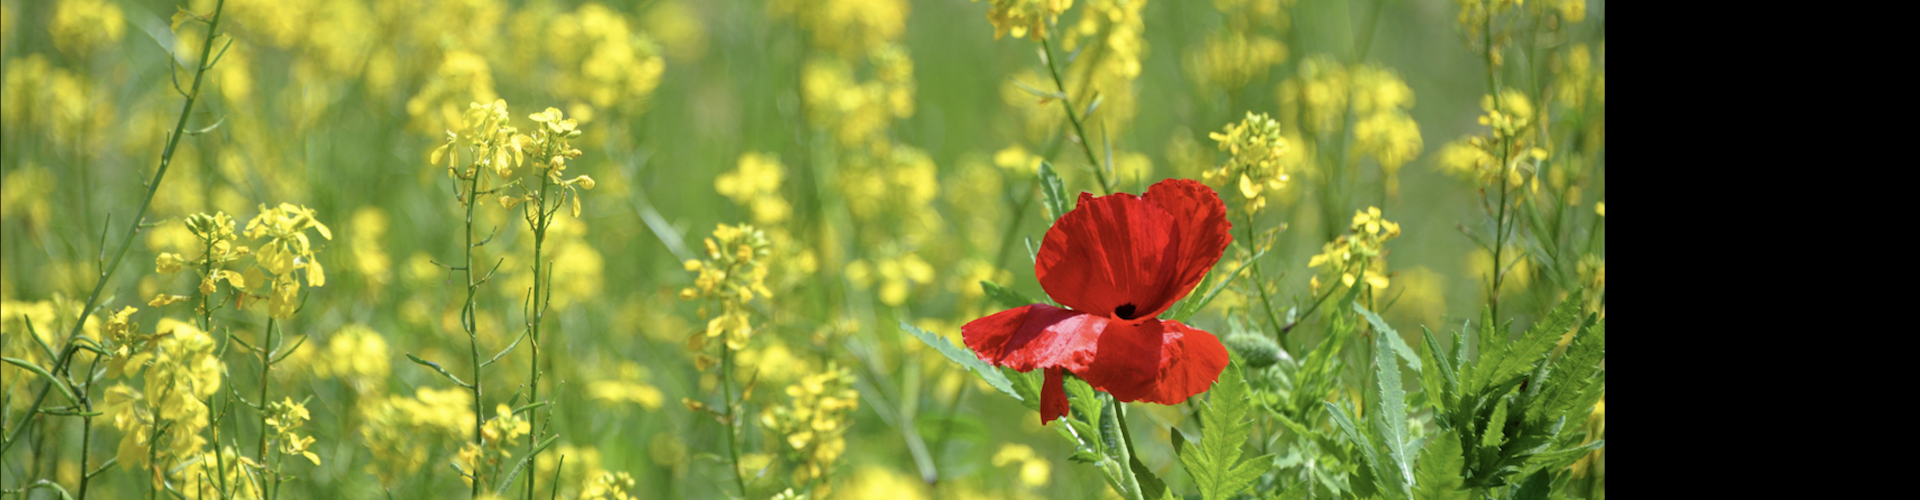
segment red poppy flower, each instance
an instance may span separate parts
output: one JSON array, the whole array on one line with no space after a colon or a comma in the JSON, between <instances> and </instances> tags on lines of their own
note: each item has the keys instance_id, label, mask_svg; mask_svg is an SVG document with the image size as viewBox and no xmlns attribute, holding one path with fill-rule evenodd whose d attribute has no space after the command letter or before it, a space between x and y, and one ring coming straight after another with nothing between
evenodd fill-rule
<instances>
[{"instance_id":1,"label":"red poppy flower","mask_svg":"<svg viewBox=\"0 0 1920 500\"><path fill-rule=\"evenodd\" d=\"M964 341L983 361L1020 370L1046 369L1041 404L1042 424L1068 413L1062 371L1071 372L1121 401L1145 401L1174 405L1210 387L1229 360L1226 350L1213 334L1170 320L1156 318L1188 294L1217 262L1231 239L1223 202L1210 188L1190 180L1174 179L1155 184L1143 196L1121 193L1096 198L1083 192L1076 208L1059 218L1047 232L1036 259L1036 275L1044 290L1066 309L1035 303L973 320L962 327Z\"/></svg>"}]
</instances>

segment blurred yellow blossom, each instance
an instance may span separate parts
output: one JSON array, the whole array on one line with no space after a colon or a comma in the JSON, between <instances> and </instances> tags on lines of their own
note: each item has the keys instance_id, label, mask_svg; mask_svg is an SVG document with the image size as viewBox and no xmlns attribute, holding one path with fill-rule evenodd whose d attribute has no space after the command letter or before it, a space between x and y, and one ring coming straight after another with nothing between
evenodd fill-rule
<instances>
[{"instance_id":1,"label":"blurred yellow blossom","mask_svg":"<svg viewBox=\"0 0 1920 500\"><path fill-rule=\"evenodd\" d=\"M618 367L619 376L614 379L597 380L589 382L587 389L588 394L594 399L611 404L634 403L650 411L660 409L664 399L664 392L647 382L648 374L646 369L630 361L624 361Z\"/></svg>"},{"instance_id":2,"label":"blurred yellow blossom","mask_svg":"<svg viewBox=\"0 0 1920 500\"><path fill-rule=\"evenodd\" d=\"M126 28L123 12L116 4L101 0L60 0L55 4L51 23L45 27L59 50L74 56L84 57L121 39Z\"/></svg>"},{"instance_id":3,"label":"blurred yellow blossom","mask_svg":"<svg viewBox=\"0 0 1920 500\"><path fill-rule=\"evenodd\" d=\"M1002 445L992 458L991 463L996 467L1004 467L1010 465L1017 465L1020 483L1030 488L1036 488L1044 486L1049 482L1051 472L1050 464L1045 460L1036 456L1032 448L1023 444L1008 443Z\"/></svg>"},{"instance_id":4,"label":"blurred yellow blossom","mask_svg":"<svg viewBox=\"0 0 1920 500\"><path fill-rule=\"evenodd\" d=\"M1059 15L1072 6L1073 0L990 0L990 8L986 16L995 29L995 39L1011 34L1016 38L1026 37L1030 32L1036 40L1048 38L1048 27L1056 22Z\"/></svg>"}]
</instances>

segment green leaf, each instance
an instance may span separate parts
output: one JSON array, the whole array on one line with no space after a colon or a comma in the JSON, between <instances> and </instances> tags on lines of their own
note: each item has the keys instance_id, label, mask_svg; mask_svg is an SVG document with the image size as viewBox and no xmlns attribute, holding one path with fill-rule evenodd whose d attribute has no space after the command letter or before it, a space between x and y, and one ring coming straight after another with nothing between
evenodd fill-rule
<instances>
[{"instance_id":1,"label":"green leaf","mask_svg":"<svg viewBox=\"0 0 1920 500\"><path fill-rule=\"evenodd\" d=\"M1019 400L1030 409L1038 411L1040 407L1041 375L1040 370L1036 370L1026 373L1022 373L1008 367L998 367L1000 372L1010 383Z\"/></svg>"},{"instance_id":2,"label":"green leaf","mask_svg":"<svg viewBox=\"0 0 1920 500\"><path fill-rule=\"evenodd\" d=\"M1466 500L1469 496L1468 492L1460 490L1463 484L1461 472L1463 461L1459 436L1452 430L1429 439L1421 454L1416 471L1413 498L1417 500Z\"/></svg>"},{"instance_id":3,"label":"green leaf","mask_svg":"<svg viewBox=\"0 0 1920 500\"><path fill-rule=\"evenodd\" d=\"M1436 415L1444 414L1457 403L1454 398L1456 380L1451 361L1430 332L1423 325L1423 349L1420 354L1428 369L1421 371L1421 381L1428 401L1433 408Z\"/></svg>"},{"instance_id":4,"label":"green leaf","mask_svg":"<svg viewBox=\"0 0 1920 500\"><path fill-rule=\"evenodd\" d=\"M1487 357L1489 351L1483 350L1479 368L1476 373L1487 373L1487 376L1476 379L1483 384L1500 383L1511 377L1520 376L1532 371L1541 358L1545 357L1561 337L1580 320L1581 292L1576 290L1551 311L1545 318L1535 322L1519 340L1509 343L1499 356Z\"/></svg>"},{"instance_id":5,"label":"green leaf","mask_svg":"<svg viewBox=\"0 0 1920 500\"><path fill-rule=\"evenodd\" d=\"M30 362L23 360L9 357L2 358L6 363L13 364L36 374L47 380L49 384L56 388L73 404L78 405L80 401L70 387L64 382L43 368Z\"/></svg>"},{"instance_id":6,"label":"green leaf","mask_svg":"<svg viewBox=\"0 0 1920 500\"><path fill-rule=\"evenodd\" d=\"M1400 481L1387 481L1400 487L1404 492L1405 485L1413 481L1413 457L1407 425L1407 414L1405 398L1399 368L1390 339L1398 339L1398 334L1379 320L1378 316L1355 303L1353 308L1374 323L1376 340L1374 349L1378 397L1373 411L1369 411L1367 417L1372 420L1377 434L1387 451L1387 458L1392 462L1387 469L1374 472L1390 475L1398 473Z\"/></svg>"},{"instance_id":7,"label":"green leaf","mask_svg":"<svg viewBox=\"0 0 1920 500\"><path fill-rule=\"evenodd\" d=\"M1332 421L1352 445L1356 447L1370 470L1376 472L1373 477L1376 481L1389 481L1398 475L1383 477L1376 473L1391 467L1380 455L1379 450L1369 434L1356 424L1350 404L1336 405L1332 402L1323 402ZM1397 486L1387 491L1400 491Z\"/></svg>"},{"instance_id":8,"label":"green leaf","mask_svg":"<svg viewBox=\"0 0 1920 500\"><path fill-rule=\"evenodd\" d=\"M1021 401L1026 401L1019 392L1014 389L1010 381L999 370L983 361L973 352L964 347L956 345L937 335L917 328L903 320L899 323L901 328L933 348L944 356L976 374L994 388Z\"/></svg>"},{"instance_id":9,"label":"green leaf","mask_svg":"<svg viewBox=\"0 0 1920 500\"><path fill-rule=\"evenodd\" d=\"M1207 400L1200 405L1201 441L1194 446L1182 446L1177 452L1183 467L1191 477L1204 500L1220 500L1230 498L1247 489L1271 463L1271 458L1264 456L1242 462L1242 449L1251 431L1249 391L1237 366L1230 365L1223 371L1209 393Z\"/></svg>"},{"instance_id":10,"label":"green leaf","mask_svg":"<svg viewBox=\"0 0 1920 500\"><path fill-rule=\"evenodd\" d=\"M1510 500L1548 500L1551 476L1549 471L1540 471L1528 476L1519 487L1514 489L1509 497Z\"/></svg>"},{"instance_id":11,"label":"green leaf","mask_svg":"<svg viewBox=\"0 0 1920 500\"><path fill-rule=\"evenodd\" d=\"M1418 354L1378 315L1356 302L1353 306L1354 310L1366 318L1376 331L1382 333L1390 343L1391 349L1401 357L1412 368L1417 371L1423 370L1423 364Z\"/></svg>"},{"instance_id":12,"label":"green leaf","mask_svg":"<svg viewBox=\"0 0 1920 500\"><path fill-rule=\"evenodd\" d=\"M433 369L453 382L457 385L464 387L471 388L472 386L466 383L445 369L440 364L425 360L409 353L404 355L413 362Z\"/></svg>"},{"instance_id":13,"label":"green leaf","mask_svg":"<svg viewBox=\"0 0 1920 500\"><path fill-rule=\"evenodd\" d=\"M1044 302L1026 296L1010 289L1003 287L992 282L982 280L980 284L986 296L993 301L1007 308L1015 308Z\"/></svg>"},{"instance_id":14,"label":"green leaf","mask_svg":"<svg viewBox=\"0 0 1920 500\"><path fill-rule=\"evenodd\" d=\"M1486 423L1476 450L1480 457L1480 461L1483 466L1489 468L1495 467L1501 462L1500 450L1505 441L1504 430L1508 412L1508 398L1502 397L1494 408L1491 416Z\"/></svg>"},{"instance_id":15,"label":"green leaf","mask_svg":"<svg viewBox=\"0 0 1920 500\"><path fill-rule=\"evenodd\" d=\"M1056 220L1072 209L1073 202L1066 193L1063 181L1058 177L1057 173L1050 163L1043 160L1038 170L1038 176L1045 206L1047 208L1049 220Z\"/></svg>"},{"instance_id":16,"label":"green leaf","mask_svg":"<svg viewBox=\"0 0 1920 500\"><path fill-rule=\"evenodd\" d=\"M1568 347L1566 354L1556 360L1541 385L1540 399L1529 407L1525 417L1528 422L1538 424L1555 420L1574 408L1597 371L1605 355L1604 324L1580 329Z\"/></svg>"}]
</instances>

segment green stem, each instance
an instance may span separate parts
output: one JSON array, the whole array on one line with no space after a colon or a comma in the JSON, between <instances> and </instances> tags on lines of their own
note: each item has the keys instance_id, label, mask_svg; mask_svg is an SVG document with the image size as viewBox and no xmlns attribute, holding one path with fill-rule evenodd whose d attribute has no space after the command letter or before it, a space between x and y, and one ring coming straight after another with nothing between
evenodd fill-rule
<instances>
[{"instance_id":1,"label":"green stem","mask_svg":"<svg viewBox=\"0 0 1920 500\"><path fill-rule=\"evenodd\" d=\"M742 499L748 498L743 473L740 467L740 452L736 435L739 422L733 393L731 377L731 353L733 349L729 346L724 345L725 339L722 339L721 379L723 383L723 398L726 410L725 417L727 428L727 443L731 468Z\"/></svg>"},{"instance_id":2,"label":"green stem","mask_svg":"<svg viewBox=\"0 0 1920 500\"><path fill-rule=\"evenodd\" d=\"M1282 341L1287 330L1282 326L1273 310L1271 299L1265 287L1265 278L1256 259L1251 266L1253 273L1253 285L1259 292L1269 323L1275 330L1275 343ZM1247 243L1249 251L1256 251L1255 233L1253 229L1253 222L1252 213L1247 213L1244 218L1247 237Z\"/></svg>"},{"instance_id":3,"label":"green stem","mask_svg":"<svg viewBox=\"0 0 1920 500\"><path fill-rule=\"evenodd\" d=\"M544 240L551 221L545 206L550 185L550 177L542 172L534 219L533 284L530 313L530 344L532 351L530 355L529 382L530 397L527 402L532 403L538 400L540 372L540 328L546 308L541 295L542 253ZM536 421L538 408L529 412L528 419L534 433L528 439L528 460L532 461L537 456L540 428ZM527 474L526 500L534 500L536 474ZM552 157L550 152L542 157ZM547 295L550 299L550 290Z\"/></svg>"},{"instance_id":4,"label":"green stem","mask_svg":"<svg viewBox=\"0 0 1920 500\"><path fill-rule=\"evenodd\" d=\"M77 498L83 500L87 499L89 482L91 478L89 474L91 467L89 449L90 451L93 407L89 394L93 385L95 366L100 357L97 353L90 362L86 372L86 381L79 395L83 413L83 437L81 451L81 478L78 488L79 492Z\"/></svg>"},{"instance_id":5,"label":"green stem","mask_svg":"<svg viewBox=\"0 0 1920 500\"><path fill-rule=\"evenodd\" d=\"M1104 194L1112 195L1113 191L1105 176L1104 168L1091 149L1089 136L1085 133L1084 129L1071 101L1066 98L1067 92L1053 54L1050 43L1047 39L1041 38L1041 42L1046 55L1046 61L1057 90L1061 96L1060 100L1068 118L1078 137L1078 142L1081 146L1091 168L1094 172Z\"/></svg>"},{"instance_id":6,"label":"green stem","mask_svg":"<svg viewBox=\"0 0 1920 500\"><path fill-rule=\"evenodd\" d=\"M267 461L269 436L268 423L269 414L266 410L270 405L269 397L270 381L269 375L273 360L274 349L273 345L276 322L275 318L269 317L265 330L263 341L259 347L261 354L261 365L259 396L257 403L261 407L260 418L260 433L257 456L263 472L269 472L266 468ZM262 488L262 497L266 498L266 483L272 481L263 481ZM268 478L274 480L278 478Z\"/></svg>"},{"instance_id":7,"label":"green stem","mask_svg":"<svg viewBox=\"0 0 1920 500\"><path fill-rule=\"evenodd\" d=\"M188 94L175 128L169 136L157 170L152 180L147 183L147 192L129 225L113 258L101 270L93 289L80 312L79 317L67 335L68 345L50 371L58 371L64 369L78 347L71 342L78 337L89 318L89 314L97 305L108 282L132 245L132 240L142 226L141 222L151 203L170 165L180 138L184 134L186 122L197 99L205 72L210 68L208 59L221 18L224 0L218 0L209 25L208 35ZM20 420L15 429L0 446L1 455L19 439L20 431L30 426L34 409L30 410L29 417ZM53 381L49 381L40 391L31 407L37 410L52 388Z\"/></svg>"},{"instance_id":8,"label":"green stem","mask_svg":"<svg viewBox=\"0 0 1920 500\"><path fill-rule=\"evenodd\" d=\"M464 200L465 208L465 224L464 267L467 284L467 296L463 309L462 326L469 338L472 378L470 383L474 408L474 444L484 450L482 387L480 357L477 345L477 321L475 304L478 284L474 276L473 247L473 214L479 193L478 182L482 172L476 167L469 176L469 189ZM477 498L481 490L481 464L476 461L471 467L471 496Z\"/></svg>"}]
</instances>

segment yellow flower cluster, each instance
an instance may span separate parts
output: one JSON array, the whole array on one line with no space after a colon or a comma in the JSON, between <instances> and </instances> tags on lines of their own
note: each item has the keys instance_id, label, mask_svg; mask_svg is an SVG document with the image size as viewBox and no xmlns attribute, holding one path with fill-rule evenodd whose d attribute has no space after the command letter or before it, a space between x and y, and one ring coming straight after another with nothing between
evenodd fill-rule
<instances>
[{"instance_id":1,"label":"yellow flower cluster","mask_svg":"<svg viewBox=\"0 0 1920 500\"><path fill-rule=\"evenodd\" d=\"M63 52L71 55L83 57L120 40L124 34L126 27L123 13L117 5L103 0L61 0L55 6L51 24L47 26L48 33L52 35L56 47Z\"/></svg>"},{"instance_id":2,"label":"yellow flower cluster","mask_svg":"<svg viewBox=\"0 0 1920 500\"><path fill-rule=\"evenodd\" d=\"M770 298L771 292L764 283L770 269L766 258L770 253L770 243L763 232L749 225L733 226L722 224L704 242L709 260L688 260L683 264L687 271L697 273L694 286L683 289L680 294L681 299L703 301L699 311L702 318L710 318L706 329L702 332L696 332L687 339L687 347L694 352L703 351L709 339L724 334L727 347L733 350L743 349L752 333L748 303L757 296ZM702 370L711 365L711 361L702 361ZM710 358L700 354L702 360Z\"/></svg>"},{"instance_id":3,"label":"yellow flower cluster","mask_svg":"<svg viewBox=\"0 0 1920 500\"><path fill-rule=\"evenodd\" d=\"M584 96L586 103L598 109L620 109L626 111L638 111L644 107L658 86L665 67L659 46L648 36L633 29L634 22L628 16L598 3L586 3L573 12L554 16L543 36L549 60L565 70L556 74L554 88L557 95ZM588 114L591 110L573 108L577 114Z\"/></svg>"},{"instance_id":4,"label":"yellow flower cluster","mask_svg":"<svg viewBox=\"0 0 1920 500\"><path fill-rule=\"evenodd\" d=\"M496 477L504 460L511 457L510 447L514 440L531 432L531 424L506 404L496 405L496 416L486 421L481 428L481 443L467 442L458 453L459 461L464 464L464 470L477 474L481 471L497 471L484 476L489 477ZM472 480L470 476L464 478L470 484Z\"/></svg>"},{"instance_id":5,"label":"yellow flower cluster","mask_svg":"<svg viewBox=\"0 0 1920 500\"><path fill-rule=\"evenodd\" d=\"M375 474L383 484L392 485L396 479L415 473L448 441L463 438L471 433L475 416L470 392L458 388L442 390L422 387L413 397L392 396L360 406L360 418L364 423L359 429L362 439L375 458L375 463L367 465L368 472Z\"/></svg>"},{"instance_id":6,"label":"yellow flower cluster","mask_svg":"<svg viewBox=\"0 0 1920 500\"><path fill-rule=\"evenodd\" d=\"M1277 192L1284 188L1290 177L1283 169L1281 158L1288 153L1288 143L1281 135L1280 124L1266 115L1249 112L1241 122L1228 125L1224 133L1214 132L1208 136L1218 143L1219 149L1228 152L1229 156L1226 162L1203 173L1203 181L1219 187L1236 186L1243 199L1242 209L1249 214L1256 213L1266 205L1265 192Z\"/></svg>"},{"instance_id":7,"label":"yellow flower cluster","mask_svg":"<svg viewBox=\"0 0 1920 500\"><path fill-rule=\"evenodd\" d=\"M1190 50L1184 61L1187 72L1199 85L1227 90L1240 89L1256 78L1265 76L1272 66L1285 62L1289 54L1286 45L1275 39L1262 35L1250 35L1232 31L1225 31L1207 39L1205 43Z\"/></svg>"},{"instance_id":8,"label":"yellow flower cluster","mask_svg":"<svg viewBox=\"0 0 1920 500\"><path fill-rule=\"evenodd\" d=\"M1144 19L1141 14L1147 0L1089 0L1077 21L1063 36L1061 47L1065 54L1080 51L1084 52L1070 68L1062 68L1068 75L1066 87L1076 103L1092 103L1092 93L1097 92L1102 99L1100 107L1092 116L1082 118L1103 125L1109 134L1116 134L1126 129L1137 113L1137 98L1133 84L1140 74L1147 45L1144 35Z\"/></svg>"},{"instance_id":9,"label":"yellow flower cluster","mask_svg":"<svg viewBox=\"0 0 1920 500\"><path fill-rule=\"evenodd\" d=\"M848 56L857 56L893 43L898 40L905 27L905 22L910 12L910 6L903 0L774 0L767 5L774 18L791 18L810 33L812 44L816 47Z\"/></svg>"},{"instance_id":10,"label":"yellow flower cluster","mask_svg":"<svg viewBox=\"0 0 1920 500\"><path fill-rule=\"evenodd\" d=\"M626 472L611 472L603 471L586 484L578 498L582 500L631 500L635 497L628 493L636 484L634 479Z\"/></svg>"},{"instance_id":11,"label":"yellow flower cluster","mask_svg":"<svg viewBox=\"0 0 1920 500\"><path fill-rule=\"evenodd\" d=\"M150 472L155 482L164 481L164 473L197 456L207 441L201 433L209 424L209 408L202 402L219 391L225 365L213 354L216 346L212 338L191 324L167 318L160 320L152 336L129 333L132 326L127 321L132 309L127 307L110 319L109 331L116 331L116 355L109 367L108 377L142 378L140 389L119 382L107 389L105 412L123 435L117 451L118 462L128 468ZM157 434L162 441L152 441Z\"/></svg>"},{"instance_id":12,"label":"yellow flower cluster","mask_svg":"<svg viewBox=\"0 0 1920 500\"><path fill-rule=\"evenodd\" d=\"M329 228L316 220L314 212L306 207L283 203L274 209L261 205L261 213L247 223L245 233L247 237L258 240L259 250L255 252L256 262L271 276L268 285L268 311L270 317L283 319L291 317L298 307L297 295L300 289L295 273L300 271L304 274L308 286L325 286L325 274L314 254L314 248L305 231L312 229L327 240L333 238Z\"/></svg>"},{"instance_id":13,"label":"yellow flower cluster","mask_svg":"<svg viewBox=\"0 0 1920 500\"><path fill-rule=\"evenodd\" d=\"M664 393L658 388L647 382L648 372L646 368L630 361L620 363L618 370L619 375L616 379L597 380L587 383L587 393L591 398L610 404L634 403L650 411L660 409L664 399Z\"/></svg>"},{"instance_id":14,"label":"yellow flower cluster","mask_svg":"<svg viewBox=\"0 0 1920 500\"><path fill-rule=\"evenodd\" d=\"M786 387L787 404L767 408L761 415L761 424L787 445L784 452L794 460L793 483L804 484L825 477L830 473L846 449L844 433L851 422L851 414L859 407L859 393L852 388L854 377L850 371L830 361L825 370L804 376L799 382Z\"/></svg>"},{"instance_id":15,"label":"yellow flower cluster","mask_svg":"<svg viewBox=\"0 0 1920 500\"><path fill-rule=\"evenodd\" d=\"M871 287L877 282L879 286L879 298L885 304L895 306L903 304L907 298L914 285L930 283L934 280L935 269L916 254L906 253L895 257L884 257L875 259L871 262L863 259L850 262L845 271L847 279L857 287L863 289Z\"/></svg>"},{"instance_id":16,"label":"yellow flower cluster","mask_svg":"<svg viewBox=\"0 0 1920 500\"><path fill-rule=\"evenodd\" d=\"M382 335L363 324L353 323L342 327L329 338L319 354L293 359L310 364L309 369L317 377L338 379L363 396L372 396L384 393L393 362L387 342Z\"/></svg>"},{"instance_id":17,"label":"yellow flower cluster","mask_svg":"<svg viewBox=\"0 0 1920 500\"><path fill-rule=\"evenodd\" d=\"M820 57L808 60L802 67L801 95L810 120L816 125L830 130L839 145L874 156L883 155L891 145L886 133L893 122L913 116L915 85L912 62L903 46L895 44L879 46L865 55L873 77L862 79L856 58L836 56Z\"/></svg>"},{"instance_id":18,"label":"yellow flower cluster","mask_svg":"<svg viewBox=\"0 0 1920 500\"><path fill-rule=\"evenodd\" d=\"M570 179L563 179L568 159L581 157L583 153L571 146L568 139L580 137L582 133L577 127L577 120L568 118L558 109L550 107L542 112L528 116L538 124L532 135L514 135L511 141L516 151L516 165L520 148L524 148L540 162L536 174L541 177L542 186L557 186L560 190L561 203L571 202L571 214L577 218L582 211L578 191L594 189L596 183L591 177L583 175ZM523 194L519 196L501 195L498 202L509 210L525 202L533 202L526 208L529 221L542 216L549 208L544 188L537 189L523 183L519 186ZM504 110L504 102L497 103Z\"/></svg>"},{"instance_id":19,"label":"yellow flower cluster","mask_svg":"<svg viewBox=\"0 0 1920 500\"><path fill-rule=\"evenodd\" d=\"M280 452L286 455L303 456L317 466L321 463L319 456L307 448L316 440L311 436L300 436L295 432L312 417L302 402L295 402L286 397L282 402L269 403L266 422L273 430L272 439L280 444Z\"/></svg>"},{"instance_id":20,"label":"yellow flower cluster","mask_svg":"<svg viewBox=\"0 0 1920 500\"><path fill-rule=\"evenodd\" d=\"M1479 119L1480 124L1488 126L1491 135L1466 137L1448 144L1442 149L1438 164L1443 170L1461 177L1472 179L1483 185L1496 185L1503 180L1509 188L1523 186L1531 168L1526 159L1539 160L1547 158L1548 151L1532 146L1534 106L1524 93L1513 89L1505 89L1497 100L1491 96L1483 96L1481 103L1484 113Z\"/></svg>"},{"instance_id":21,"label":"yellow flower cluster","mask_svg":"<svg viewBox=\"0 0 1920 500\"><path fill-rule=\"evenodd\" d=\"M792 206L780 195L780 189L785 180L786 168L775 155L763 153L750 152L740 155L736 169L721 174L714 180L715 190L735 203L748 208L754 223L763 226L774 226L785 222L792 216Z\"/></svg>"},{"instance_id":22,"label":"yellow flower cluster","mask_svg":"<svg viewBox=\"0 0 1920 500\"><path fill-rule=\"evenodd\" d=\"M1349 234L1342 235L1323 246L1322 252L1309 258L1309 267L1314 268L1326 265L1326 270L1338 275L1342 285L1352 287L1363 281L1371 291L1385 290L1390 284L1390 274L1386 270L1385 256L1390 252L1384 247L1385 242L1399 236L1401 232L1399 224L1385 220L1378 207L1369 207L1365 210L1357 211L1352 220ZM1322 285L1318 275L1309 281L1316 295Z\"/></svg>"},{"instance_id":23,"label":"yellow flower cluster","mask_svg":"<svg viewBox=\"0 0 1920 500\"><path fill-rule=\"evenodd\" d=\"M54 143L69 147L86 138L97 138L116 122L114 106L107 105L103 82L49 63L45 57L36 53L22 58L5 60L5 74L0 76L0 120L4 120L10 130L39 130Z\"/></svg>"},{"instance_id":24,"label":"yellow flower cluster","mask_svg":"<svg viewBox=\"0 0 1920 500\"><path fill-rule=\"evenodd\" d=\"M991 6L986 16L995 29L995 38L998 39L1008 34L1018 38L1026 37L1030 32L1036 40L1048 38L1048 27L1056 22L1059 15L1063 13L1072 6L1073 0L990 0Z\"/></svg>"},{"instance_id":25,"label":"yellow flower cluster","mask_svg":"<svg viewBox=\"0 0 1920 500\"><path fill-rule=\"evenodd\" d=\"M430 154L430 164L438 165L445 161L450 176L456 179L470 179L486 170L494 173L497 179L505 180L513 177L513 169L523 162L527 139L509 124L510 117L505 100L494 100L488 104L473 102L463 117L459 131L446 130L446 142ZM468 163L464 164L459 160L464 150Z\"/></svg>"}]
</instances>

